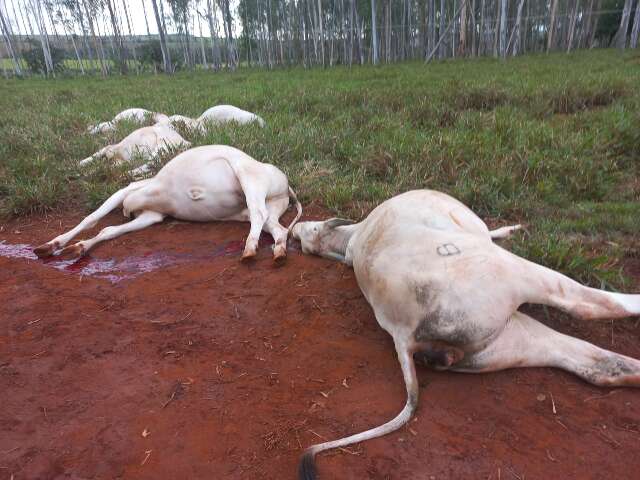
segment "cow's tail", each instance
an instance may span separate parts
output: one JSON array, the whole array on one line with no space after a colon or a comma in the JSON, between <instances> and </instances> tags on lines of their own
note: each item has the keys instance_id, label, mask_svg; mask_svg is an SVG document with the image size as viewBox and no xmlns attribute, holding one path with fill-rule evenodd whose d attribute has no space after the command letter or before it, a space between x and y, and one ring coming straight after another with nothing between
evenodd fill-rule
<instances>
[{"instance_id":1,"label":"cow's tail","mask_svg":"<svg viewBox=\"0 0 640 480\"><path fill-rule=\"evenodd\" d=\"M296 216L288 227L288 232L290 233L295 224L298 222L301 217L302 213L302 208L301 204L298 199L296 194L293 189L289 186L288 188L290 197L293 199L297 212Z\"/></svg>"},{"instance_id":2,"label":"cow's tail","mask_svg":"<svg viewBox=\"0 0 640 480\"><path fill-rule=\"evenodd\" d=\"M409 421L417 407L419 391L414 362L411 352L406 348L402 348L398 352L407 390L407 400L404 408L397 416L388 422L378 427L353 435L336 440L319 444L313 445L304 452L299 465L298 476L299 480L315 480L317 475L315 464L315 455L325 450L342 447L385 435L398 429Z\"/></svg>"}]
</instances>

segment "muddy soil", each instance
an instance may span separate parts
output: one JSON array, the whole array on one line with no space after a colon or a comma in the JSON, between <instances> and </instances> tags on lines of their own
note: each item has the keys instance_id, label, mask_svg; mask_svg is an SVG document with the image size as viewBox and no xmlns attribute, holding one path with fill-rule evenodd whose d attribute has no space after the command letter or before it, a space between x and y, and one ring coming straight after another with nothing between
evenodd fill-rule
<instances>
[{"instance_id":1,"label":"muddy soil","mask_svg":"<svg viewBox=\"0 0 640 480\"><path fill-rule=\"evenodd\" d=\"M2 226L0 249L0 479L295 479L298 457L305 446L379 425L394 416L404 404L405 394L391 339L379 328L348 267L323 259L303 256L290 241L289 257L282 266L274 265L267 240L254 263L239 262L248 224L230 223L193 224L169 221L100 245L79 263L32 259L28 249L73 226L82 216L70 214L17 221ZM640 392L630 389L597 389L560 370L526 369L480 375L439 373L420 367L421 397L417 416L401 431L345 450L319 455L318 468L322 479L637 479L640 471ZM539 308L529 311L556 329L628 355L640 357L638 320L583 322ZM121 216L112 213L100 225L121 223Z\"/></svg>"}]
</instances>

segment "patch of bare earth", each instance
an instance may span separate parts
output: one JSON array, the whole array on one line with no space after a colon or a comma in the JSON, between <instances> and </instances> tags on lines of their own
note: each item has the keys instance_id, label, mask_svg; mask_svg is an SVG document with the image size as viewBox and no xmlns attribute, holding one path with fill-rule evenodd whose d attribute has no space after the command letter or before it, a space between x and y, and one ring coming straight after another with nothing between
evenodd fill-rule
<instances>
[{"instance_id":1,"label":"patch of bare earth","mask_svg":"<svg viewBox=\"0 0 640 480\"><path fill-rule=\"evenodd\" d=\"M57 269L38 259L0 258L0 391L4 392L0 412L0 477L20 479L155 479L162 478L269 479L294 478L301 449L324 438L331 439L381 424L396 414L405 402L405 391L391 340L377 324L359 290L350 268L291 249L285 265L274 266L268 245L262 247L255 263L240 263L240 252L223 246L242 244L249 225L230 223L193 224L169 221L98 246L85 262L114 260L116 266L130 257L161 254L181 261L122 279L82 274L72 268ZM322 479L441 479L628 478L640 469L640 456L635 455L640 437L640 395L632 389L598 389L556 369L523 369L483 375L439 373L420 367L421 397L417 416L401 431L349 449L321 455L317 462ZM640 357L637 320L584 322L551 313L546 321L555 328L625 354ZM8 243L37 245L74 224L80 215L27 219L5 225L0 238ZM121 219L113 213L101 225L120 223ZM544 321L547 312L536 307L532 314Z\"/></svg>"}]
</instances>

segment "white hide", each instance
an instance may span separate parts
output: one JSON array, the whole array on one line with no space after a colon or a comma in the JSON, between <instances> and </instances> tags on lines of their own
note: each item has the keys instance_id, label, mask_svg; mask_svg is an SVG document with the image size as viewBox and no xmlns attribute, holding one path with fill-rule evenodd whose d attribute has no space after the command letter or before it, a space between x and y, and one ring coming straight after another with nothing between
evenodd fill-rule
<instances>
[{"instance_id":1,"label":"white hide","mask_svg":"<svg viewBox=\"0 0 640 480\"><path fill-rule=\"evenodd\" d=\"M376 428L338 440L312 446L305 453L300 466L299 477L306 480L315 478L314 457L316 453L381 436L398 429L409 420L417 407L419 390L414 363L414 355L433 368L465 372L485 372L515 367L546 366L564 368L596 386L640 386L640 361L602 349L586 342L554 331L518 310L523 303L537 303L556 307L582 319L619 318L640 315L640 295L624 295L586 287L559 273L521 258L493 243L491 238L503 238L519 227L506 227L492 231L466 206L446 194L421 189L396 196L375 208L365 220L357 224L338 219L321 222L301 222L293 230L294 237L301 240L303 251L342 261L353 266L358 283L378 322L393 338L407 390L407 400L404 408L394 419Z\"/></svg>"},{"instance_id":2,"label":"white hide","mask_svg":"<svg viewBox=\"0 0 640 480\"><path fill-rule=\"evenodd\" d=\"M191 118L183 115L172 115L165 120L160 123L163 124L168 124L175 128L176 127L182 125L189 130L201 133L205 133L205 125L201 122L196 119Z\"/></svg>"},{"instance_id":3,"label":"white hide","mask_svg":"<svg viewBox=\"0 0 640 480\"><path fill-rule=\"evenodd\" d=\"M142 124L148 119L150 119L155 123L167 121L169 117L161 113L155 112L140 108L130 108L118 113L111 121L99 123L99 124L87 127L90 134L96 134L115 131L118 122L125 121L125 120L135 122Z\"/></svg>"},{"instance_id":4,"label":"white hide","mask_svg":"<svg viewBox=\"0 0 640 480\"><path fill-rule=\"evenodd\" d=\"M214 145L193 148L178 155L164 166L153 178L135 182L113 194L105 203L73 229L34 249L38 257L50 256L63 247L80 232L96 225L97 221L115 208L122 206L125 216L135 215L134 219L122 225L104 228L95 238L78 242L62 250L61 254L76 256L82 255L99 242L114 238L127 232L141 229L158 222L169 216L182 220L203 222L217 220L249 221L251 225L245 246L243 258L256 256L259 237L262 230L270 233L274 239L274 260L286 257L286 244L289 231L298 220L302 212L301 206L289 185L286 175L275 166L257 161L238 149L226 146ZM287 229L280 225L279 218L288 208L290 195L294 201L298 214Z\"/></svg>"},{"instance_id":5,"label":"white hide","mask_svg":"<svg viewBox=\"0 0 640 480\"><path fill-rule=\"evenodd\" d=\"M234 122L241 124L247 124L257 122L262 127L266 126L264 120L256 114L246 111L231 105L219 105L210 108L203 113L198 119L199 122L219 124L221 123Z\"/></svg>"},{"instance_id":6,"label":"white hide","mask_svg":"<svg viewBox=\"0 0 640 480\"><path fill-rule=\"evenodd\" d=\"M157 124L152 126L140 128L134 131L117 144L107 146L90 156L79 162L79 166L84 166L100 158L104 158L117 164L126 163L130 162L136 153L146 159L152 159L162 151L167 149L180 148L189 148L191 144L182 137L167 124ZM150 167L146 164L132 171L133 175L138 175L146 173Z\"/></svg>"}]
</instances>

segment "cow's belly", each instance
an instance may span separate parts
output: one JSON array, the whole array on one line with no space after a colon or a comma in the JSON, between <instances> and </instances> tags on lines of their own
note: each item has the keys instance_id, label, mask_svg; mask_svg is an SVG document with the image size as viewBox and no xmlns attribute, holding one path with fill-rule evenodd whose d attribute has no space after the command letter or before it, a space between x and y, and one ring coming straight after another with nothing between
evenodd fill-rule
<instances>
[{"instance_id":1,"label":"cow's belly","mask_svg":"<svg viewBox=\"0 0 640 480\"><path fill-rule=\"evenodd\" d=\"M170 187L171 193L169 197L173 200L172 216L181 219L191 221L202 221L223 220L237 215L246 209L246 202L242 188L235 174L226 161L222 160L214 160L206 163L206 169L201 165L184 165L188 170L182 170L179 175L175 175Z\"/></svg>"},{"instance_id":2,"label":"cow's belly","mask_svg":"<svg viewBox=\"0 0 640 480\"><path fill-rule=\"evenodd\" d=\"M194 193L201 198L193 200L194 190L181 194L185 197L185 201L177 202L174 208L173 216L178 219L203 222L217 220L224 220L237 215L246 209L246 203L243 195L237 191L212 191L202 190L198 187L194 187L198 190Z\"/></svg>"}]
</instances>

